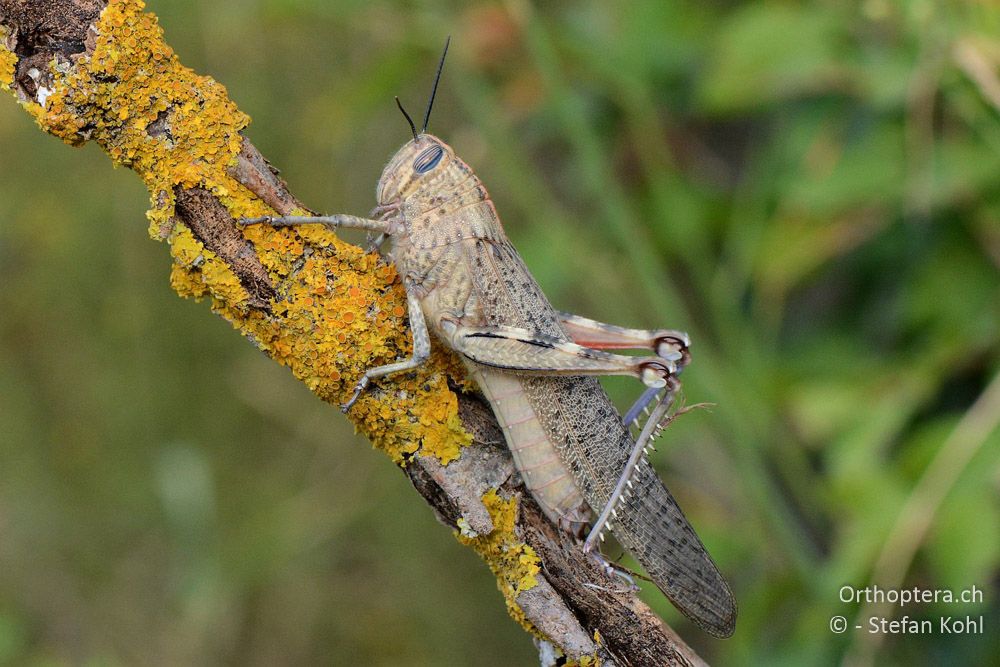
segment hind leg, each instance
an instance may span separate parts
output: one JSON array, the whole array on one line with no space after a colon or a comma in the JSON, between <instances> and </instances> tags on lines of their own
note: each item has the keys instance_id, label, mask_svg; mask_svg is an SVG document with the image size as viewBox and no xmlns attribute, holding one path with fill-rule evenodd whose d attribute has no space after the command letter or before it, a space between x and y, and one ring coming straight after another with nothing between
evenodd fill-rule
<instances>
[{"instance_id":1,"label":"hind leg","mask_svg":"<svg viewBox=\"0 0 1000 667\"><path fill-rule=\"evenodd\" d=\"M595 522L584 544L584 550L588 552L599 551L599 544L603 539L604 529L612 529L611 518L617 517L616 506L622 498L631 492L632 478L637 470L643 465L650 465L644 457L646 449L662 428L662 424L668 417L675 393L679 387L679 383L671 377L668 379L667 392L653 411L636 440L624 469L607 503Z\"/></svg>"}]
</instances>

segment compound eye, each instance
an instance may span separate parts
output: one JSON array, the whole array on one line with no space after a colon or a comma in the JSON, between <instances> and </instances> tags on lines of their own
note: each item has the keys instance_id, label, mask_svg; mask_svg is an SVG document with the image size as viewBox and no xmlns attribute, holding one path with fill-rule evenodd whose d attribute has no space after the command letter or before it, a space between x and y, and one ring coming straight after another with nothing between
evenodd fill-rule
<instances>
[{"instance_id":1,"label":"compound eye","mask_svg":"<svg viewBox=\"0 0 1000 667\"><path fill-rule=\"evenodd\" d=\"M428 172L438 165L443 155L444 151L442 146L436 144L422 151L415 160L412 166L417 174L424 174Z\"/></svg>"}]
</instances>

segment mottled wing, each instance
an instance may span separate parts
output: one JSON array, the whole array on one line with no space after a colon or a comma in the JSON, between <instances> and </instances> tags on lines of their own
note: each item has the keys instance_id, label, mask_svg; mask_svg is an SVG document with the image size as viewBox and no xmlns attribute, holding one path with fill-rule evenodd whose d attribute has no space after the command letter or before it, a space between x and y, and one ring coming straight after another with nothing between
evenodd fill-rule
<instances>
[{"instance_id":1,"label":"mottled wing","mask_svg":"<svg viewBox=\"0 0 1000 667\"><path fill-rule=\"evenodd\" d=\"M733 634L737 606L728 586L671 494L650 466L644 466L633 480L634 492L619 504L612 532L633 555L664 594L690 619L713 635L724 637ZM624 469L634 441L597 379L589 377L544 377L524 375L520 381L534 409L591 508L600 513ZM466 257L487 325L524 328L564 340L569 339L559 326L556 314L512 245L504 241L468 240Z\"/></svg>"}]
</instances>

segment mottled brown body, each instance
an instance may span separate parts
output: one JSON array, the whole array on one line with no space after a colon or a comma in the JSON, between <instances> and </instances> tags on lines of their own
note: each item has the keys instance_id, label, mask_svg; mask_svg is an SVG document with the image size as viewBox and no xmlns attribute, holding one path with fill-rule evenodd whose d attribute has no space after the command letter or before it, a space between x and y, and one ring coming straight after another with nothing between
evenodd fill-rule
<instances>
[{"instance_id":1,"label":"mottled brown body","mask_svg":"<svg viewBox=\"0 0 1000 667\"><path fill-rule=\"evenodd\" d=\"M423 316L438 339L463 354L470 371L492 405L525 483L549 517L571 532L578 532L607 502L624 469L634 441L596 378L583 376L592 365L594 374L606 374L615 355L574 347L569 333L506 237L488 193L470 168L437 138L423 134L403 147L386 167L377 189L377 215L391 227L391 255L406 285L417 297ZM647 464L635 472L633 492L620 505L611 531L645 568L652 579L683 612L712 634L726 637L733 631L736 609L730 590L669 492ZM635 375L648 380L651 373L674 371L669 364L657 366L651 358L624 357ZM435 166L421 175L417 167L435 158Z\"/></svg>"},{"instance_id":2,"label":"mottled brown body","mask_svg":"<svg viewBox=\"0 0 1000 667\"><path fill-rule=\"evenodd\" d=\"M429 331L463 357L470 372L492 407L526 486L550 519L572 534L581 534L597 513L601 513L583 548L590 549L605 525L640 562L654 582L682 612L711 634L725 638L735 630L736 605L728 586L668 490L641 455L645 440L634 441L595 375L632 375L651 387L667 386L688 358L686 334L676 331L627 329L555 311L508 240L486 190L470 168L441 140L414 130L414 139L402 147L386 166L377 188L378 205L369 218L350 216L260 218L244 222L288 225L313 223L369 229L391 238L390 254L406 287L414 350L410 359L367 370L344 409L349 409L371 380L415 368L427 359L431 346ZM621 356L606 349L645 348L656 356ZM653 412L665 412L666 403Z\"/></svg>"}]
</instances>

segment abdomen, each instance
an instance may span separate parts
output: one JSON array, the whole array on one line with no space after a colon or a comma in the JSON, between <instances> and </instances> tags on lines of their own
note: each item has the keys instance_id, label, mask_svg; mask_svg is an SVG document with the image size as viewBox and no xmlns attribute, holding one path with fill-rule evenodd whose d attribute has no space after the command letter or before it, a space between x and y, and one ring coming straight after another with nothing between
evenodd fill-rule
<instances>
[{"instance_id":1,"label":"abdomen","mask_svg":"<svg viewBox=\"0 0 1000 667\"><path fill-rule=\"evenodd\" d=\"M525 484L550 520L572 533L580 534L592 519L588 506L570 471L566 468L549 431L540 420L535 408L525 391L524 382L527 378L507 372L488 369L470 362L466 365L489 402L504 433L507 444Z\"/></svg>"}]
</instances>

